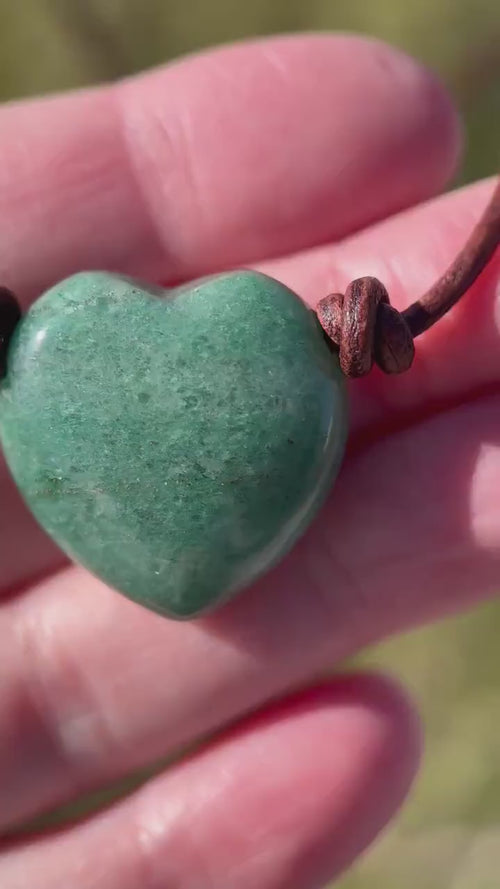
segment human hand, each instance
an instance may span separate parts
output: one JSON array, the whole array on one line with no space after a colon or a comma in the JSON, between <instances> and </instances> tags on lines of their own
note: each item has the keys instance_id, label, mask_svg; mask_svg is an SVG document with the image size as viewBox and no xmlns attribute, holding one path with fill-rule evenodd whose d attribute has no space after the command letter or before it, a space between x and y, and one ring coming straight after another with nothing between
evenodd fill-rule
<instances>
[{"instance_id":1,"label":"human hand","mask_svg":"<svg viewBox=\"0 0 500 889\"><path fill-rule=\"evenodd\" d=\"M398 809L419 764L419 723L403 692L387 680L363 675L332 679L298 692L344 657L376 639L473 603L497 590L499 572L498 331L499 263L494 261L462 303L418 343L414 368L400 379L373 374L351 384L351 451L324 511L287 559L254 587L212 617L182 624L170 622L129 602L77 567L62 567L61 557L29 518L3 468L1 478L0 818L5 836L0 857L1 889L164 889L314 889L336 875L356 857ZM394 304L402 307L422 293L456 254L488 200L493 184L487 181L381 222L385 217L427 199L446 183L456 163L459 137L455 114L431 76L397 52L367 39L323 36L276 39L211 52L113 87L4 107L0 113L0 204L4 232L0 279L27 303L57 279L81 268L106 268L170 283L232 265L254 265L290 285L312 304L358 275L374 274L386 284ZM16 838L16 824L192 745L213 731L218 737L101 814L48 835Z\"/></svg>"}]
</instances>

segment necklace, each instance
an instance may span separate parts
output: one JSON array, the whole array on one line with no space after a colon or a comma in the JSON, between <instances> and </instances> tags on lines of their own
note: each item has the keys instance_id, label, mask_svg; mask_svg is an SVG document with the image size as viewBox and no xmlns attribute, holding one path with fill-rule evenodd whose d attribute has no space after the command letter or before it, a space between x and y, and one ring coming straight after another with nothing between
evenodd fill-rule
<instances>
[{"instance_id":1,"label":"necklace","mask_svg":"<svg viewBox=\"0 0 500 889\"><path fill-rule=\"evenodd\" d=\"M345 377L362 377L376 364L387 374L408 371L414 358L414 341L454 306L491 259L500 242L500 183L485 213L453 265L423 298L399 313L390 304L386 289L374 277L352 281L345 294L326 295L312 313L297 295L276 280L252 271L227 272L167 291L105 272L81 272L43 293L23 318L13 293L0 289L0 436L9 469L34 516L68 556L135 601L167 616L183 620L208 612L250 584L284 556L309 525L330 490L342 461L349 426Z\"/></svg>"}]
</instances>

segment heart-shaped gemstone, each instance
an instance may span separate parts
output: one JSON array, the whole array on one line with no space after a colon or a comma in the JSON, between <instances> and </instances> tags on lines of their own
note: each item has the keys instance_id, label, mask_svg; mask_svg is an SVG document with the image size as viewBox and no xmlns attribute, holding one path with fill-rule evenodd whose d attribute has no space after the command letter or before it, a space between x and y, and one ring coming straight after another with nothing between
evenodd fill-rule
<instances>
[{"instance_id":1,"label":"heart-shaped gemstone","mask_svg":"<svg viewBox=\"0 0 500 889\"><path fill-rule=\"evenodd\" d=\"M0 387L0 431L8 464L23 495L39 522L69 556L134 600L171 617L186 618L206 611L247 585L278 561L306 528L324 498L341 463L347 429L345 390L337 359L330 350L314 315L287 287L264 275L242 270L163 292L124 278L97 272L77 274L42 295L18 326L9 349L7 375Z\"/></svg>"}]
</instances>

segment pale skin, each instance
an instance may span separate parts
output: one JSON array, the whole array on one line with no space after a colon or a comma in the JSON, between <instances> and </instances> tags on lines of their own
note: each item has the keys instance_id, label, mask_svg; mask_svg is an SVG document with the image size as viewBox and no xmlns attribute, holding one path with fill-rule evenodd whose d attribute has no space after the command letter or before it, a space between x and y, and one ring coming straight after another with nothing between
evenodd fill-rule
<instances>
[{"instance_id":1,"label":"pale skin","mask_svg":"<svg viewBox=\"0 0 500 889\"><path fill-rule=\"evenodd\" d=\"M373 375L350 384L351 449L328 503L303 540L276 570L212 618L180 624L163 619L122 598L80 568L67 566L30 519L4 469L0 476L0 640L0 819L5 836L0 853L1 889L283 889L318 889L352 863L397 812L417 771L421 748L420 722L404 691L387 679L363 675L316 681L344 657L385 636L473 605L496 592L500 579L500 426L499 373L500 265L497 256L462 303L418 342L415 366L401 378ZM0 279L28 305L47 285L80 268L114 269L170 284L233 265L253 265L283 280L311 304L360 275L377 275L401 309L425 290L455 256L488 201L492 180L431 200L449 184L459 156L460 129L451 101L429 73L399 52L368 39L326 36L274 39L203 54L116 86L6 106L0 112ZM212 733L216 737L98 816L43 836L16 838L16 825L201 741Z\"/></svg>"}]
</instances>

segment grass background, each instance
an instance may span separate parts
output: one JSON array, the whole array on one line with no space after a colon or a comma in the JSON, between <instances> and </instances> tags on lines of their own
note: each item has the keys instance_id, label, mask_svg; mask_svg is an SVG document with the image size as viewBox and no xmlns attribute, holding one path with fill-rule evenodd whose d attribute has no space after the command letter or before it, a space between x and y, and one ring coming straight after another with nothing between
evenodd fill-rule
<instances>
[{"instance_id":1,"label":"grass background","mask_svg":"<svg viewBox=\"0 0 500 889\"><path fill-rule=\"evenodd\" d=\"M208 45L234 39L282 31L334 29L365 32L396 44L435 68L452 91L465 119L468 147L460 179L466 181L495 172L500 156L500 8L495 0L297 0L83 0L0 0L0 100L82 85L127 74ZM404 680L420 704L427 732L427 752L424 768L411 799L399 820L339 885L345 889L500 889L500 604L492 603L471 614L392 640L364 654L356 663L386 669Z\"/></svg>"}]
</instances>

